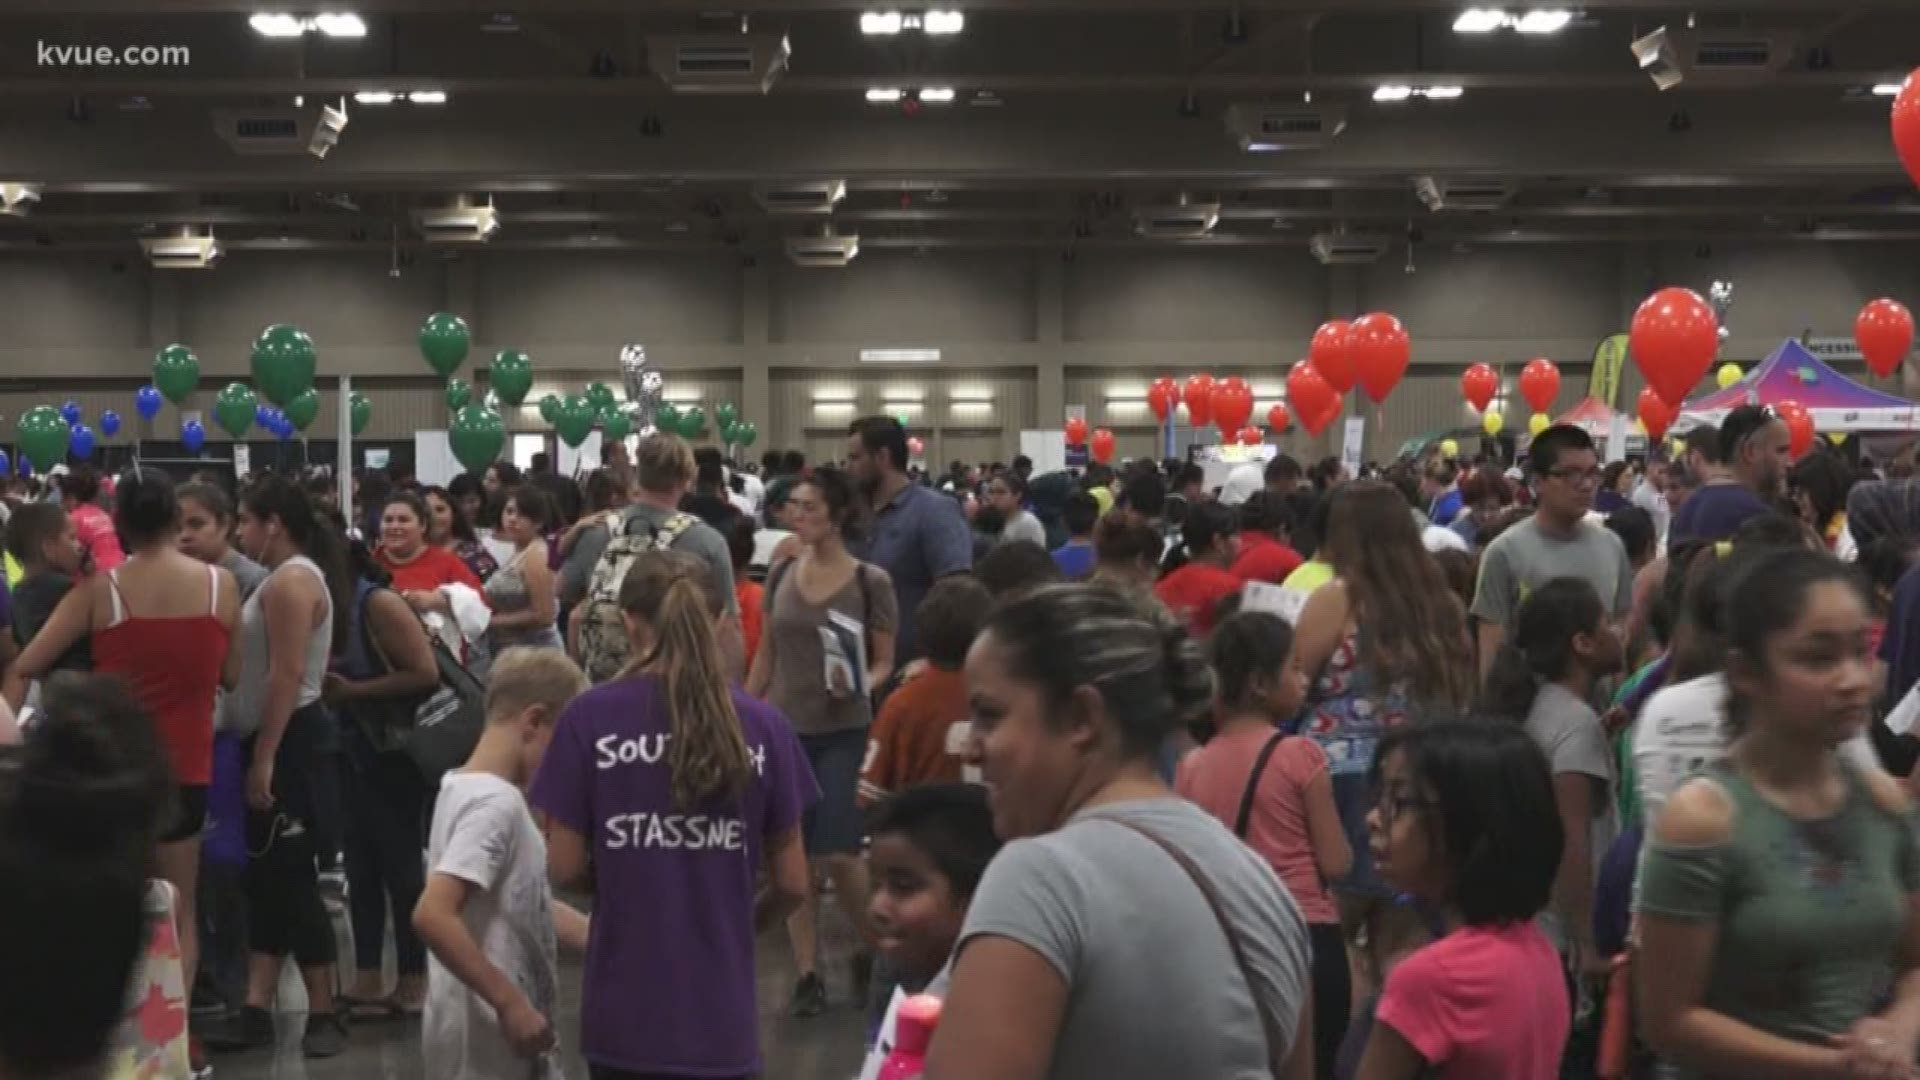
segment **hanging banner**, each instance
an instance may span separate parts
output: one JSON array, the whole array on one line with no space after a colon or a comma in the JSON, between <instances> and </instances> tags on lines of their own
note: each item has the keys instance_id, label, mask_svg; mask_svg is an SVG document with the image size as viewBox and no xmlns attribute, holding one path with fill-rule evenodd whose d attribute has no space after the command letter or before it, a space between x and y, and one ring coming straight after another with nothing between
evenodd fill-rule
<instances>
[{"instance_id":1,"label":"hanging banner","mask_svg":"<svg viewBox=\"0 0 1920 1080\"><path fill-rule=\"evenodd\" d=\"M1624 413L1616 413L1610 418L1606 442L1606 463L1624 461L1627 455L1628 433L1628 420Z\"/></svg>"},{"instance_id":2,"label":"hanging banner","mask_svg":"<svg viewBox=\"0 0 1920 1080\"><path fill-rule=\"evenodd\" d=\"M1629 356L1628 334L1616 334L1605 339L1597 346L1594 354L1589 387L1589 396L1597 399L1612 409L1618 409L1621 384L1626 362Z\"/></svg>"},{"instance_id":3,"label":"hanging banner","mask_svg":"<svg viewBox=\"0 0 1920 1080\"><path fill-rule=\"evenodd\" d=\"M1359 477L1363 461L1363 446L1365 427L1365 417L1356 415L1346 417L1341 458L1343 467L1348 478L1352 479Z\"/></svg>"}]
</instances>

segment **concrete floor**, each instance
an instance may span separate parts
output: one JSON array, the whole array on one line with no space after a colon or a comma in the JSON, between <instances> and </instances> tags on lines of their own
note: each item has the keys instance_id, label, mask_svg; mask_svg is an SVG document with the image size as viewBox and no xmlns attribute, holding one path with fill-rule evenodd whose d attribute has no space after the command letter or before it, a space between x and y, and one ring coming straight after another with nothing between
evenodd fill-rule
<instances>
[{"instance_id":1,"label":"concrete floor","mask_svg":"<svg viewBox=\"0 0 1920 1080\"><path fill-rule=\"evenodd\" d=\"M759 943L758 982L765 1080L854 1080L862 1063L865 1029L864 1010L853 1001L848 957L850 932L829 903L821 937L826 956L822 969L828 983L830 1008L823 1016L804 1021L788 1018L786 1008L794 979L792 958L784 930L764 935ZM420 1077L419 1023L403 1021L363 1023L350 1027L348 1052L327 1060L306 1061L299 1051L304 1015L304 996L291 974L281 992L281 1013L276 1017L279 1038L275 1049L212 1055L215 1080L407 1080ZM586 1080L587 1068L578 1054L581 964L577 957L561 957L562 1010L558 1026L568 1080ZM353 955L345 926L340 926L342 957Z\"/></svg>"}]
</instances>

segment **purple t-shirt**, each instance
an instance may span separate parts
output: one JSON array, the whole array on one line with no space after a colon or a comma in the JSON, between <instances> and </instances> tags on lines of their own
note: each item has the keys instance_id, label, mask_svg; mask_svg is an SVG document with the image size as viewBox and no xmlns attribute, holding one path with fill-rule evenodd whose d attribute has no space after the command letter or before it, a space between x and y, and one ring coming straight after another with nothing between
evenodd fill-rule
<instances>
[{"instance_id":1,"label":"purple t-shirt","mask_svg":"<svg viewBox=\"0 0 1920 1080\"><path fill-rule=\"evenodd\" d=\"M623 1071L693 1077L754 1075L762 1071L755 992L753 907L757 871L768 839L795 827L819 793L803 751L785 718L774 708L735 689L733 699L757 778L743 795L684 812L672 800L666 752L671 725L660 679L645 675L605 684L576 698L562 714L530 793L531 805L586 838L597 885L584 976L581 1047L588 1062Z\"/></svg>"},{"instance_id":2,"label":"purple t-shirt","mask_svg":"<svg viewBox=\"0 0 1920 1080\"><path fill-rule=\"evenodd\" d=\"M1671 523L1668 542L1670 547L1683 541L1698 540L1713 542L1728 539L1748 519L1771 512L1771 508L1747 487L1737 483L1715 483L1705 485L1688 497Z\"/></svg>"}]
</instances>

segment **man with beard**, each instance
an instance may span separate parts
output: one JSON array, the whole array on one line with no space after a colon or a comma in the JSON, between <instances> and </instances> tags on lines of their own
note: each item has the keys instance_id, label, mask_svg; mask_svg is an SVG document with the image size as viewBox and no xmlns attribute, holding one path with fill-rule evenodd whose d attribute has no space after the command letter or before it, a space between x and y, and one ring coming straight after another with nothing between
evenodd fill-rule
<instances>
[{"instance_id":1,"label":"man with beard","mask_svg":"<svg viewBox=\"0 0 1920 1080\"><path fill-rule=\"evenodd\" d=\"M1686 500L1672 520L1669 536L1670 546L1694 539L1711 542L1727 539L1748 519L1776 510L1773 502L1779 497L1790 460L1790 436L1785 422L1768 406L1748 405L1731 410L1719 427L1718 450L1728 474L1723 478L1712 478Z\"/></svg>"},{"instance_id":2,"label":"man with beard","mask_svg":"<svg viewBox=\"0 0 1920 1080\"><path fill-rule=\"evenodd\" d=\"M856 557L885 569L895 589L899 622L895 653L897 666L919 656L914 617L918 605L939 578L968 571L972 564L972 541L967 523L956 501L913 482L906 471L909 459L905 429L893 418L877 416L860 419L850 425L845 465L870 506L863 536L848 543Z\"/></svg>"}]
</instances>

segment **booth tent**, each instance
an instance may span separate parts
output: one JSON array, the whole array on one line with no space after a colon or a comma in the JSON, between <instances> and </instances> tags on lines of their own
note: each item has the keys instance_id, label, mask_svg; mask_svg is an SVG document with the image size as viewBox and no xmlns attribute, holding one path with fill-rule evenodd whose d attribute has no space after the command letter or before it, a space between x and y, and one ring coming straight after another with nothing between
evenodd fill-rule
<instances>
[{"instance_id":1,"label":"booth tent","mask_svg":"<svg viewBox=\"0 0 1920 1080\"><path fill-rule=\"evenodd\" d=\"M1787 340L1737 383L1686 402L1673 430L1681 432L1704 423L1718 425L1732 409L1749 404L1774 405L1793 400L1809 410L1816 430L1822 433L1912 432L1920 429L1920 410L1913 401L1860 384L1839 373L1795 340Z\"/></svg>"}]
</instances>

